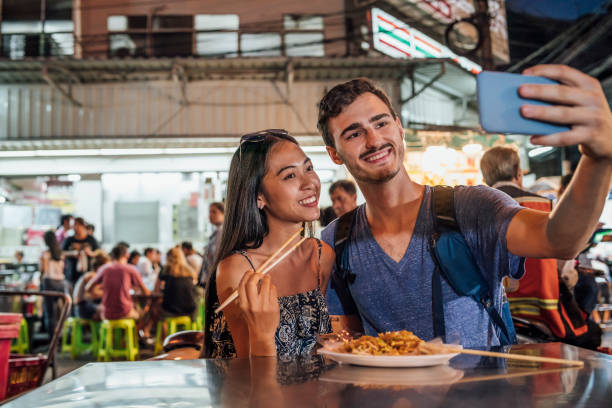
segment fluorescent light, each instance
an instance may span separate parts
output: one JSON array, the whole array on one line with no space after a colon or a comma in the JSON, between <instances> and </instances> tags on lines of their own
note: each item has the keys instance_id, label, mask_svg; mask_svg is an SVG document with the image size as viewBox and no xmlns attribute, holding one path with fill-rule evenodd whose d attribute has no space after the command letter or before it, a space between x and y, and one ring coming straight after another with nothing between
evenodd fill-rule
<instances>
[{"instance_id":1,"label":"fluorescent light","mask_svg":"<svg viewBox=\"0 0 612 408\"><path fill-rule=\"evenodd\" d=\"M65 150L36 150L34 156L41 157L73 156L95 156L100 155L100 151L97 149L67 149Z\"/></svg>"},{"instance_id":2,"label":"fluorescent light","mask_svg":"<svg viewBox=\"0 0 612 408\"><path fill-rule=\"evenodd\" d=\"M36 152L34 151L0 151L0 157L31 157L36 156Z\"/></svg>"},{"instance_id":3,"label":"fluorescent light","mask_svg":"<svg viewBox=\"0 0 612 408\"><path fill-rule=\"evenodd\" d=\"M100 154L105 156L124 155L158 155L163 153L163 149L159 148L143 148L141 149L100 149Z\"/></svg>"},{"instance_id":4,"label":"fluorescent light","mask_svg":"<svg viewBox=\"0 0 612 408\"><path fill-rule=\"evenodd\" d=\"M528 152L528 156L531 158L533 158L537 156L545 154L553 150L554 148L550 146L547 146L543 147L539 147L532 150Z\"/></svg>"},{"instance_id":5,"label":"fluorescent light","mask_svg":"<svg viewBox=\"0 0 612 408\"><path fill-rule=\"evenodd\" d=\"M464 153L469 155L478 153L482 151L483 147L481 144L477 143L470 143L472 144L467 144L463 146L462 150Z\"/></svg>"},{"instance_id":6,"label":"fluorescent light","mask_svg":"<svg viewBox=\"0 0 612 408\"><path fill-rule=\"evenodd\" d=\"M0 157L10 158L41 157L65 157L72 156L76 157L83 156L124 156L147 155L185 155L208 154L220 154L235 153L236 147L204 147L202 148L151 148L111 149L107 148L101 149L68 149L46 150L29 150L7 151L0 151ZM303 151L309 153L321 153L326 152L325 146L303 146Z\"/></svg>"}]
</instances>

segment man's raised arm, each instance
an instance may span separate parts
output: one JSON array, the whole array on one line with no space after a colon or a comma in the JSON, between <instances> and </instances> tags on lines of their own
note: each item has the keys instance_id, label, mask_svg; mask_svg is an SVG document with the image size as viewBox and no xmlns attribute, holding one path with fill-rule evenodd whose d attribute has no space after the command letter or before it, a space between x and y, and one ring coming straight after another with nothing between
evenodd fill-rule
<instances>
[{"instance_id":1,"label":"man's raised arm","mask_svg":"<svg viewBox=\"0 0 612 408\"><path fill-rule=\"evenodd\" d=\"M531 143L548 146L564 146L579 145L583 155L571 183L560 201L551 214L525 209L518 212L509 225L506 236L508 250L516 255L530 257L570 259L575 257L584 247L595 228L603 209L610 187L612 175L612 115L599 81L570 67L557 65L540 65L526 70L523 74L543 76L558 81L560 85L546 85L526 84L521 86L519 92L522 97L547 101L559 106L524 105L521 109L522 116L532 119L567 124L571 130L550 135L531 137Z\"/></svg>"}]
</instances>

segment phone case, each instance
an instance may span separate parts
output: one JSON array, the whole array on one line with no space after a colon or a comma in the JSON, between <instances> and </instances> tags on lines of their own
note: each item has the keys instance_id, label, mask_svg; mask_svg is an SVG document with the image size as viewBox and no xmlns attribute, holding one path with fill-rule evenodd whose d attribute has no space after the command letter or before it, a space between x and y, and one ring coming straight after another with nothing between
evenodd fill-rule
<instances>
[{"instance_id":1,"label":"phone case","mask_svg":"<svg viewBox=\"0 0 612 408\"><path fill-rule=\"evenodd\" d=\"M542 105L551 105L550 103L519 97L518 88L523 83L548 84L557 84L557 82L543 77L497 72L483 71L477 77L477 86L478 106L481 126L486 131L492 133L522 134L529 135L545 135L569 130L569 127L546 122L523 118L520 113L520 106L525 104Z\"/></svg>"}]
</instances>

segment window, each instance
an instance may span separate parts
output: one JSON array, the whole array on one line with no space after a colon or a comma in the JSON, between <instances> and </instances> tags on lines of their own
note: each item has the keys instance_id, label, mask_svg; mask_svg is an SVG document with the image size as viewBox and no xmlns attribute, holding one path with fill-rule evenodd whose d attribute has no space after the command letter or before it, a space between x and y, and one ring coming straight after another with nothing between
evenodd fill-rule
<instances>
[{"instance_id":1,"label":"window","mask_svg":"<svg viewBox=\"0 0 612 408\"><path fill-rule=\"evenodd\" d=\"M320 16L312 16L290 15L285 15L283 21L285 30L314 30L323 31L324 27L323 22L323 18Z\"/></svg>"},{"instance_id":2,"label":"window","mask_svg":"<svg viewBox=\"0 0 612 408\"><path fill-rule=\"evenodd\" d=\"M284 42L285 52L287 56L325 56L324 43L324 35L323 31L324 27L323 18L319 16L285 15L283 19L284 33Z\"/></svg>"},{"instance_id":3,"label":"window","mask_svg":"<svg viewBox=\"0 0 612 408\"><path fill-rule=\"evenodd\" d=\"M27 57L74 55L74 24L72 20L72 2L49 0L4 0L1 2L2 8L2 55L11 59L21 59ZM42 6L45 11L45 23L43 28L41 17Z\"/></svg>"},{"instance_id":4,"label":"window","mask_svg":"<svg viewBox=\"0 0 612 408\"><path fill-rule=\"evenodd\" d=\"M281 35L277 33L254 33L250 34L242 34L240 39L241 51L242 56L281 56Z\"/></svg>"},{"instance_id":5,"label":"window","mask_svg":"<svg viewBox=\"0 0 612 408\"><path fill-rule=\"evenodd\" d=\"M109 16L107 20L107 27L108 31L117 31L140 30L147 30L147 17L144 15L132 15L130 16L116 15L114 16Z\"/></svg>"},{"instance_id":6,"label":"window","mask_svg":"<svg viewBox=\"0 0 612 408\"><path fill-rule=\"evenodd\" d=\"M324 38L323 33L285 33L285 48L287 56L319 56L321 57L325 55L323 41Z\"/></svg>"},{"instance_id":7,"label":"window","mask_svg":"<svg viewBox=\"0 0 612 408\"><path fill-rule=\"evenodd\" d=\"M205 56L236 57L238 54L238 39L239 19L238 15L195 15L196 44L196 54Z\"/></svg>"}]
</instances>

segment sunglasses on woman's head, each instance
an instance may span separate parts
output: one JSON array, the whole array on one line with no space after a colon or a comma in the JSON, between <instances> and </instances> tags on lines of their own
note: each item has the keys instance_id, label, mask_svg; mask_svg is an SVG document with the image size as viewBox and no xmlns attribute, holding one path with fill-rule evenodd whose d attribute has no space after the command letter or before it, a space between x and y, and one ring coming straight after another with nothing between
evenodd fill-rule
<instances>
[{"instance_id":1,"label":"sunglasses on woman's head","mask_svg":"<svg viewBox=\"0 0 612 408\"><path fill-rule=\"evenodd\" d=\"M240 158L241 160L242 146L244 143L257 142L261 142L265 140L267 136L274 136L282 138L287 138L288 134L289 135L287 131L283 129L269 129L260 131L243 135L240 139L239 150Z\"/></svg>"}]
</instances>

